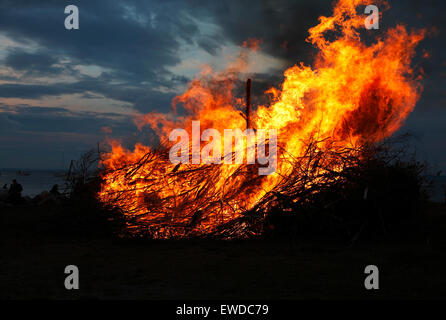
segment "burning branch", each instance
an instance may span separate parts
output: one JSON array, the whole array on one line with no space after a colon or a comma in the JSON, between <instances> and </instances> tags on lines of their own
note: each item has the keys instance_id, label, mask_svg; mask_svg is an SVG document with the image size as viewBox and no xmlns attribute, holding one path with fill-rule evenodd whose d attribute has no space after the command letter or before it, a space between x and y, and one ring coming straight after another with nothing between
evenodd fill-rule
<instances>
[{"instance_id":1,"label":"burning branch","mask_svg":"<svg viewBox=\"0 0 446 320\"><path fill-rule=\"evenodd\" d=\"M352 187L356 202L355 185L362 188L359 199L363 199L364 188L369 187L367 202L370 198L370 184L362 185L364 172L371 168L377 153L369 152L369 147L389 137L398 130L420 97L421 87L411 64L416 45L423 39L424 31L409 32L401 25L391 28L375 42L363 43L358 28L364 26L362 17L358 16L355 6L366 3L361 0L339 0L332 17L323 17L320 24L310 29L309 40L319 51L312 66L297 64L284 72L284 80L279 89L271 88L268 92L274 96L270 104L256 106L254 115L251 109L251 78L246 83L246 110L244 115L239 110L243 100L232 96L239 75L246 72L246 62L239 59L224 71L214 74L208 69L190 83L186 91L174 99L174 105L181 104L185 115L152 113L138 119L139 126L150 125L160 138L161 146L157 150L137 143L134 151L127 150L115 141L112 151L104 155L102 162L106 169L99 197L102 203L120 209L128 220L129 226L154 238L178 238L216 234L237 230L232 236L260 233L258 226L269 210L280 207L284 210L299 210L308 206L318 206L318 200L330 209L347 198L350 191L343 185ZM202 130L213 129L219 132L229 129L255 128L276 130L278 134L277 170L268 177L257 175L259 164L177 164L169 161L170 131L181 127L185 136L192 136L191 130L184 129L199 120ZM221 232L221 227L232 225L235 229L228 228ZM386 161L377 162L383 167L389 165Z\"/></svg>"}]
</instances>

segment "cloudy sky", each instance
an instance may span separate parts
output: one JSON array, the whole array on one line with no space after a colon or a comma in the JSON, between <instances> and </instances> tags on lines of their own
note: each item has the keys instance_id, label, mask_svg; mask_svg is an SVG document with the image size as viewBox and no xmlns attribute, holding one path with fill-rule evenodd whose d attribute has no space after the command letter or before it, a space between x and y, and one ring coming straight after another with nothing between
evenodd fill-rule
<instances>
[{"instance_id":1,"label":"cloudy sky","mask_svg":"<svg viewBox=\"0 0 446 320\"><path fill-rule=\"evenodd\" d=\"M141 138L131 119L136 114L155 110L167 113L172 98L183 90L188 81L200 70L200 66L205 63L218 68L249 38L263 39L262 51L255 56L254 93L260 95L263 89L280 82L285 69L301 61L310 63L313 50L305 40L308 28L316 24L318 15L331 15L331 0L182 0L131 0L121 1L99 0L40 0L0 0L0 168L37 168L44 169L61 167L63 153L67 162L104 139L110 127L113 136L129 142ZM435 34L420 45L432 56L428 61L419 62L425 73L423 96L401 131L415 134L421 160L429 160L435 168L446 169L446 94L445 20L446 4L440 0L406 1L390 0L391 9L384 13L379 32L401 20L409 27L436 27ZM68 31L64 28L65 7L71 4L77 5L80 12L80 29Z\"/></svg>"}]
</instances>

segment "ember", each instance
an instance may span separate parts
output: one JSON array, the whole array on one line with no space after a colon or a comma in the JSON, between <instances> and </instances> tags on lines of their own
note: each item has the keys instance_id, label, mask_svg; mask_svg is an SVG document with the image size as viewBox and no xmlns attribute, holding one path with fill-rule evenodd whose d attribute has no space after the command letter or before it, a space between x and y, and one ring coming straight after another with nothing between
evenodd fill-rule
<instances>
[{"instance_id":1,"label":"ember","mask_svg":"<svg viewBox=\"0 0 446 320\"><path fill-rule=\"evenodd\" d=\"M332 17L319 17L320 23L309 30L308 40L319 50L312 67L301 63L285 71L283 83L280 88L271 88L267 93L273 96L271 105L259 105L251 110L249 101L248 116L243 115L243 99L232 96L235 84L245 70L250 51L257 49L257 45L242 48L239 58L224 71L212 73L209 67L205 67L199 77L191 82L186 92L174 99L174 109L170 114L153 113L138 117L137 124L140 128L148 124L158 133L162 145L156 149L138 143L133 151L127 150L116 141L111 142L112 151L103 156L102 163L105 168L101 190L98 196L101 202L118 209L125 215L129 232L141 233L154 238L179 238L217 234L225 238L247 237L262 232L261 224L265 211L256 209L271 206L281 195L294 192L297 187L309 191L323 179L325 172L339 172L345 169L345 159L358 159L357 154L363 145L380 141L395 132L413 109L420 96L421 86L410 64L415 48L424 35L424 31L408 32L402 24L392 28L370 45L362 43L359 30L364 28L364 16L357 14L356 7L368 4L363 0L341 0L336 4ZM277 130L277 171L265 177L258 174L259 164L182 164L169 162L169 151L172 146L169 135L175 128L184 128L191 137L192 121L200 121L202 132L213 127L222 133L225 129L245 129L247 125L254 129ZM185 109L186 115L180 116L175 112L179 104ZM245 144L232 148L247 148Z\"/></svg>"}]
</instances>

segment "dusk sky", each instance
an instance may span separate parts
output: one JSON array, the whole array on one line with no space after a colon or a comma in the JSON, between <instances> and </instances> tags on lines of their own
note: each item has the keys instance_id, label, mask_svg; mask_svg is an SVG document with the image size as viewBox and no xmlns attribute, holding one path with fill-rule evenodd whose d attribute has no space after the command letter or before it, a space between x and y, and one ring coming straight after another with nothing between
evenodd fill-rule
<instances>
[{"instance_id":1,"label":"dusk sky","mask_svg":"<svg viewBox=\"0 0 446 320\"><path fill-rule=\"evenodd\" d=\"M143 0L112 1L100 0L67 1L53 0L31 1L19 0L0 0L0 168L14 168L57 169L62 166L62 153L66 163L103 140L111 127L111 136L131 143L139 135L132 119L135 114L153 111L167 112L171 106L171 98L182 92L204 63L218 69L234 54L244 41L250 38L262 39L261 51L255 55L251 75L254 80L253 95L259 95L270 86L277 85L283 80L283 71L301 61L310 65L313 49L306 40L308 28L317 24L319 16L332 14L332 1L318 0L189 1ZM409 29L424 27L432 30L429 37L421 42L417 52L421 55L428 52L430 59L414 59L414 67L424 69L423 94L415 109L400 132L409 132L416 136L419 160L427 160L436 169L446 170L446 58L444 53L446 48L446 3L440 0L407 1L391 0L389 10L383 13L379 33L398 22L403 22ZM71 4L79 7L80 30L66 30L64 8Z\"/></svg>"}]
</instances>

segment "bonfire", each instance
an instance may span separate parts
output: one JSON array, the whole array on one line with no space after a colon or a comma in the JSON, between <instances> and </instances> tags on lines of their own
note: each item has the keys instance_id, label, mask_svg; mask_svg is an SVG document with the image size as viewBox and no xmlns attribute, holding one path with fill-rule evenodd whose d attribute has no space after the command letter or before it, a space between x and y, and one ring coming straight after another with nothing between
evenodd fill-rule
<instances>
[{"instance_id":1,"label":"bonfire","mask_svg":"<svg viewBox=\"0 0 446 320\"><path fill-rule=\"evenodd\" d=\"M328 185L343 182L341 173L358 164L364 156L365 147L386 139L399 129L418 101L421 91L420 79L411 65L417 44L424 38L424 30L409 31L401 24L385 31L365 30L363 14L359 14L358 8L368 4L362 0L341 0L335 5L332 17L319 17L319 24L309 30L308 40L318 51L311 66L298 63L284 72L284 81L279 87L270 89L264 94L269 96L269 104L252 106L249 98L233 96L238 81L245 77L250 53L259 49L259 41L250 40L245 43L238 58L223 71L215 72L205 65L197 78L189 83L187 90L173 100L173 107L170 113L152 113L136 117L136 124L141 129L149 125L159 137L160 146L152 147L138 143L133 150L128 150L118 141L111 141L111 151L102 155L103 174L99 199L103 204L120 211L125 218L127 232L141 234L158 239L198 237L215 235L225 238L243 238L262 234L268 211L284 198L292 205ZM171 163L169 153L175 142L168 139L173 129L183 128L191 135L192 121L200 121L200 132L212 128L222 132L227 129L277 130L277 166L275 172L268 175L259 175L260 163L230 164L198 163ZM366 44L360 37L365 33L377 35L374 41ZM241 144L236 144L232 149L242 148L247 159L246 140ZM207 143L201 142L202 149Z\"/></svg>"}]
</instances>

